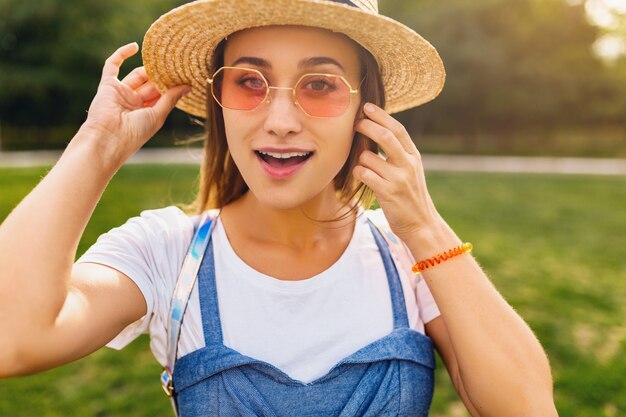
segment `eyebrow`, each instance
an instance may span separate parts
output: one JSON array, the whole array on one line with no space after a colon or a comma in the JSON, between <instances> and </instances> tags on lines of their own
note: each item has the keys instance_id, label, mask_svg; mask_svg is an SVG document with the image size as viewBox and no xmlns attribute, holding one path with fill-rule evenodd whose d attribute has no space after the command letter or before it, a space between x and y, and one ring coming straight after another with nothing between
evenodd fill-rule
<instances>
[{"instance_id":1,"label":"eyebrow","mask_svg":"<svg viewBox=\"0 0 626 417\"><path fill-rule=\"evenodd\" d=\"M301 60L298 64L298 69L302 69L327 64L335 65L339 68L344 72L346 71L343 66L333 58L321 56L312 57ZM246 63L267 69L272 69L270 62L264 59L256 57L245 57L245 56L237 59L231 66L236 66L240 64Z\"/></svg>"}]
</instances>

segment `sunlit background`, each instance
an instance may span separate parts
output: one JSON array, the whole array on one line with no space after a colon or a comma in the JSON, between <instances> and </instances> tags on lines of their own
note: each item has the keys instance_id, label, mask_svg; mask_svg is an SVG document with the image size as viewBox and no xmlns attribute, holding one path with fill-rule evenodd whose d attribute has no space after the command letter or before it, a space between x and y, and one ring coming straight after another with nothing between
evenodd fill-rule
<instances>
[{"instance_id":1,"label":"sunlit background","mask_svg":"<svg viewBox=\"0 0 626 417\"><path fill-rule=\"evenodd\" d=\"M439 98L421 107L398 114L422 153L448 161L446 169L451 169L451 154L466 155L580 157L578 165L596 164L623 163L626 157L626 0L380 0L380 11L415 29L438 49L446 66L447 82ZM626 232L626 176L517 174L427 171L428 187L440 213L461 237L475 243L474 253L496 287L532 328L546 350L552 365L556 401L561 417L626 417L626 258L624 248ZM0 220L36 185L50 167L6 168L1 163L12 159L18 150L63 149L82 123L98 84L104 59L122 44L141 40L148 27L159 15L184 2L171 0L0 0ZM0 416L30 417L117 416L139 417L172 416L170 406L157 381L160 370L149 349L146 335L120 352L105 348L80 361L33 376L0 381ZM197 185L197 165L124 165L107 188L80 242L78 256L103 233L145 209L192 201ZM431 417L469 417L439 360ZM168 147L203 130L181 111L173 111L164 128L145 147ZM123 65L121 77L142 62L137 55Z\"/></svg>"},{"instance_id":2,"label":"sunlit background","mask_svg":"<svg viewBox=\"0 0 626 417\"><path fill-rule=\"evenodd\" d=\"M586 11L591 21L599 27L604 29L606 33L602 34L596 41L594 45L594 52L608 63L611 64L616 60L626 55L626 32L624 28L624 15L626 15L626 1L622 0L589 0L584 2ZM570 0L571 4L583 3L581 0Z\"/></svg>"},{"instance_id":3,"label":"sunlit background","mask_svg":"<svg viewBox=\"0 0 626 417\"><path fill-rule=\"evenodd\" d=\"M432 103L399 115L424 152L446 153L625 157L626 150L626 0L428 0L398 1L384 0L379 3L381 11L416 29L440 51L447 69L447 83L441 96ZM170 0L138 1L112 0L42 1L0 0L0 149L63 148L82 121L97 85L103 60L117 47L127 42L140 41L150 23L166 10L185 2ZM169 146L177 138L198 131L183 113L174 111L164 130L147 146ZM136 56L124 66L123 74L142 63Z\"/></svg>"}]
</instances>

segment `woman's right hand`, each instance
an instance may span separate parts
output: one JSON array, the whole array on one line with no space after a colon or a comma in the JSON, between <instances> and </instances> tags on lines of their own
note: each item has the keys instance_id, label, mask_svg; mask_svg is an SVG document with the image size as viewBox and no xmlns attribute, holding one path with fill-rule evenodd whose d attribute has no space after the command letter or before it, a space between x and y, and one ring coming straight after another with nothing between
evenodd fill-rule
<instances>
[{"instance_id":1,"label":"woman's right hand","mask_svg":"<svg viewBox=\"0 0 626 417\"><path fill-rule=\"evenodd\" d=\"M137 53L139 48L136 42L121 47L106 60L103 68L102 77L96 94L90 106L87 119L80 129L97 133L99 138L103 140L107 150L118 158L120 166L146 143L163 125L168 115L172 110L179 99L190 90L190 86L182 85L171 88L161 96L153 82L149 81L144 67L136 68L120 81L118 77L120 68L124 61Z\"/></svg>"}]
</instances>

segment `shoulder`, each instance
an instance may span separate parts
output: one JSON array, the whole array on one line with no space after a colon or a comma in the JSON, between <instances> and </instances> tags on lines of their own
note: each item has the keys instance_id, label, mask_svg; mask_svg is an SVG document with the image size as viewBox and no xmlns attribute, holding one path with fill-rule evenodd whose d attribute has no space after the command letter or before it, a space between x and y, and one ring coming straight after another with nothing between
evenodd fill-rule
<instances>
[{"instance_id":1,"label":"shoulder","mask_svg":"<svg viewBox=\"0 0 626 417\"><path fill-rule=\"evenodd\" d=\"M373 209L363 210L362 215L369 219L376 225L380 225L388 227L388 223L383 211L381 208L377 208L379 209Z\"/></svg>"},{"instance_id":2,"label":"shoulder","mask_svg":"<svg viewBox=\"0 0 626 417\"><path fill-rule=\"evenodd\" d=\"M123 224L99 236L95 244L91 246L81 258L82 262L91 258L96 254L110 258L138 259L152 260L156 262L163 262L162 255L167 254L166 258L184 257L184 253L193 236L195 226L199 220L199 216L189 216L179 208L174 206L142 211L139 215L129 219Z\"/></svg>"},{"instance_id":3,"label":"shoulder","mask_svg":"<svg viewBox=\"0 0 626 417\"><path fill-rule=\"evenodd\" d=\"M142 211L139 215L129 219L122 225L112 229L102 237L109 235L125 235L128 237L141 237L145 238L156 237L164 237L185 239L191 237L195 226L199 220L199 216L189 216L176 206L170 206L161 208Z\"/></svg>"},{"instance_id":4,"label":"shoulder","mask_svg":"<svg viewBox=\"0 0 626 417\"><path fill-rule=\"evenodd\" d=\"M402 283L406 294L410 288L415 296L415 301L419 310L416 314L412 312L409 305L409 315L413 320L414 328L423 333L423 323L428 323L440 315L437 305L426 283L423 279L419 279L412 273L412 266L415 260L412 254L404 242L392 233L387 220L381 208L374 210L365 210L363 214L380 230L391 251L393 259L400 274Z\"/></svg>"},{"instance_id":5,"label":"shoulder","mask_svg":"<svg viewBox=\"0 0 626 417\"><path fill-rule=\"evenodd\" d=\"M388 222L382 209L378 208L373 210L364 210L361 214L375 226L382 235L391 250L393 255L402 255L406 254L411 255L407 252L403 242L392 232Z\"/></svg>"},{"instance_id":6,"label":"shoulder","mask_svg":"<svg viewBox=\"0 0 626 417\"><path fill-rule=\"evenodd\" d=\"M142 227L152 227L159 230L169 231L170 230L179 230L182 228L189 228L193 229L195 220L196 224L200 216L191 216L182 211L181 209L175 206L170 206L161 208L142 211L138 216L129 219L126 224L130 224Z\"/></svg>"}]
</instances>

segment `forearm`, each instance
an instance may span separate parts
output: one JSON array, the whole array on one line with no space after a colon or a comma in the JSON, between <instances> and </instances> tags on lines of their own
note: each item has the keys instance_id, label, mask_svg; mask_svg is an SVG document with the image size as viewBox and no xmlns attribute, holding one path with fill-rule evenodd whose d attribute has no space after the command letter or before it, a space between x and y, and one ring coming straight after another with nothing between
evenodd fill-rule
<instances>
[{"instance_id":1,"label":"forearm","mask_svg":"<svg viewBox=\"0 0 626 417\"><path fill-rule=\"evenodd\" d=\"M520 411L537 405L550 403L552 396L552 379L546 355L530 329L501 296L494 287L470 254L464 254L455 257L422 272L446 323L452 345L458 361L459 373L468 396L483 416L494 415L521 415ZM403 239L417 260L426 259L463 243L441 219L436 224Z\"/></svg>"},{"instance_id":2,"label":"forearm","mask_svg":"<svg viewBox=\"0 0 626 417\"><path fill-rule=\"evenodd\" d=\"M21 201L0 226L0 326L0 334L15 336L1 338L7 343L11 340L29 340L37 331L53 324L67 296L71 271L80 239L96 205L117 167L105 161L113 159L99 143L103 143L93 132L81 130L72 140L58 162L39 184ZM5 344L0 349L9 349Z\"/></svg>"}]
</instances>

